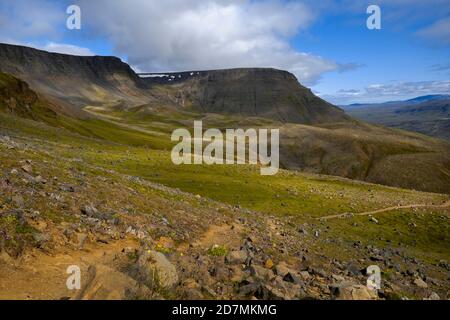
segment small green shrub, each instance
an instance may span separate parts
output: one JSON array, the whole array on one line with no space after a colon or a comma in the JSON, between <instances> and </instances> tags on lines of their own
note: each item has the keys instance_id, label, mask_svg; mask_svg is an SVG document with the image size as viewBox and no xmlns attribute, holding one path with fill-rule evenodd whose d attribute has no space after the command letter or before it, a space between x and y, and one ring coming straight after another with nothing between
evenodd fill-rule
<instances>
[{"instance_id":1,"label":"small green shrub","mask_svg":"<svg viewBox=\"0 0 450 320\"><path fill-rule=\"evenodd\" d=\"M225 246L215 245L208 249L208 255L217 257L226 256L228 252L227 248Z\"/></svg>"}]
</instances>

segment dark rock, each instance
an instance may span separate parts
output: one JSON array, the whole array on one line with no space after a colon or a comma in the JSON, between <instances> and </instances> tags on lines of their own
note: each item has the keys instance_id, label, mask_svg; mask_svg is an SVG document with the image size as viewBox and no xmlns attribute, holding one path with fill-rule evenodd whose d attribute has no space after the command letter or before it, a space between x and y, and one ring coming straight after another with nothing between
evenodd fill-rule
<instances>
[{"instance_id":1,"label":"dark rock","mask_svg":"<svg viewBox=\"0 0 450 320\"><path fill-rule=\"evenodd\" d=\"M304 235L308 235L309 234L307 230L306 229L302 227L302 228L299 229L299 233Z\"/></svg>"},{"instance_id":2,"label":"dark rock","mask_svg":"<svg viewBox=\"0 0 450 320\"><path fill-rule=\"evenodd\" d=\"M362 269L357 266L357 265L353 263L349 263L346 267L347 272L351 275L353 276L357 276L362 274Z\"/></svg>"},{"instance_id":3,"label":"dark rock","mask_svg":"<svg viewBox=\"0 0 450 320\"><path fill-rule=\"evenodd\" d=\"M252 296L252 295L256 296L260 296L260 297L264 295L263 291L263 287L261 283L259 282L254 282L250 283L246 281L244 281L241 285L239 289L239 295L245 297Z\"/></svg>"},{"instance_id":4,"label":"dark rock","mask_svg":"<svg viewBox=\"0 0 450 320\"><path fill-rule=\"evenodd\" d=\"M98 211L95 207L90 205L86 205L81 208L81 213L89 217L101 220L107 220L111 219L111 215L106 213L102 213Z\"/></svg>"},{"instance_id":5,"label":"dark rock","mask_svg":"<svg viewBox=\"0 0 450 320\"><path fill-rule=\"evenodd\" d=\"M283 281L289 282L290 283L299 284L304 284L303 282L297 275L290 272L283 277Z\"/></svg>"},{"instance_id":6,"label":"dark rock","mask_svg":"<svg viewBox=\"0 0 450 320\"><path fill-rule=\"evenodd\" d=\"M439 267L446 269L450 271L450 267L449 263L445 260L440 260L438 264Z\"/></svg>"},{"instance_id":7,"label":"dark rock","mask_svg":"<svg viewBox=\"0 0 450 320\"><path fill-rule=\"evenodd\" d=\"M271 279L275 276L272 270L259 266L255 265L252 265L250 268L251 275L256 279L267 281Z\"/></svg>"},{"instance_id":8,"label":"dark rock","mask_svg":"<svg viewBox=\"0 0 450 320\"><path fill-rule=\"evenodd\" d=\"M370 258L371 261L383 261L386 259L383 256L379 255L371 255Z\"/></svg>"},{"instance_id":9,"label":"dark rock","mask_svg":"<svg viewBox=\"0 0 450 320\"><path fill-rule=\"evenodd\" d=\"M322 269L315 268L309 267L308 270L311 274L317 275L323 278L327 278L328 276L328 274Z\"/></svg>"},{"instance_id":10,"label":"dark rock","mask_svg":"<svg viewBox=\"0 0 450 320\"><path fill-rule=\"evenodd\" d=\"M48 181L41 176L38 176L34 178L34 182L36 183L40 183L44 184L48 183L46 182Z\"/></svg>"}]
</instances>

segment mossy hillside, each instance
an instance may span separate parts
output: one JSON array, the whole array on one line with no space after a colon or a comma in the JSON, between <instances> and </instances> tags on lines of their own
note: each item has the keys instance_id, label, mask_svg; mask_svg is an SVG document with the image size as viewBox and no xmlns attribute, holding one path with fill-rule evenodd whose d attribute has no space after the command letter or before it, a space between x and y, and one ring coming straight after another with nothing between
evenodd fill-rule
<instances>
[{"instance_id":1,"label":"mossy hillside","mask_svg":"<svg viewBox=\"0 0 450 320\"><path fill-rule=\"evenodd\" d=\"M122 141L129 139L133 144L137 142L135 132L118 128L103 131L108 124L101 122L90 122L84 126L94 127L92 131L105 133L102 139L88 138L60 129L48 127L43 128L41 124L10 118L10 130L16 130L17 123L24 128L19 131L44 139L50 148L62 156L76 158L85 162L123 173L141 177L192 193L201 195L216 200L272 214L316 217L340 213L365 211L402 203L407 204L426 201L443 201L443 196L368 184L339 178L304 174L296 172L282 171L276 176L261 176L258 167L246 165L227 166L217 165L186 165L176 166L170 161L170 151L155 150L151 148L154 136L139 142L142 146L119 144L118 135ZM3 117L2 125L7 126L8 121ZM55 142L58 146L52 147Z\"/></svg>"}]
</instances>

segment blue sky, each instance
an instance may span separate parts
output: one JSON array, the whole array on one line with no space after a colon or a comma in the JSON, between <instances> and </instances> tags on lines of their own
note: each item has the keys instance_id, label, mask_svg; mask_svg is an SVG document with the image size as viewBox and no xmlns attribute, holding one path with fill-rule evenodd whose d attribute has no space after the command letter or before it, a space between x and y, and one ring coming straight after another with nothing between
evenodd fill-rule
<instances>
[{"instance_id":1,"label":"blue sky","mask_svg":"<svg viewBox=\"0 0 450 320\"><path fill-rule=\"evenodd\" d=\"M339 102L339 96L337 92L346 90L364 92L364 88L375 85L383 84L388 89L392 86L398 89L401 84L406 84L442 81L447 82L450 78L450 42L449 31L442 30L442 37L427 37L419 35L422 30L442 19L449 18L449 2L442 7L438 6L422 17L420 12L424 8L420 6L403 9L406 16L409 12L417 18L411 21L407 18L397 20L390 16L402 11L402 5L394 8L380 4L382 12L382 30L368 30L365 25L368 14L362 10L349 12L344 10L325 15L308 30L308 36L298 35L294 40L294 46L310 52L316 52L336 61L346 61L356 63L359 67L349 72L341 73L337 72L325 73L317 85L313 86L314 91ZM390 94L390 89L379 97L366 94L357 95L355 100L351 102L378 101L409 98L421 94L428 94L426 90L421 92L420 87L417 93L406 90L398 94ZM449 93L448 85L442 90L431 91L428 93ZM433 8L433 1L429 1L428 6ZM344 97L343 102L349 102ZM375 0L368 3L377 3Z\"/></svg>"},{"instance_id":2,"label":"blue sky","mask_svg":"<svg viewBox=\"0 0 450 320\"><path fill-rule=\"evenodd\" d=\"M130 63L136 71L172 71L240 67L272 67L289 70L297 76L300 82L325 99L337 104L361 102L374 102L405 99L425 94L450 93L450 0L432 0L428 1L408 0L371 1L329 0L315 1L259 0L132 0L128 1L112 0L75 0L71 1L41 0L7 0L0 3L0 41L31 46L50 51L86 55L115 55ZM66 25L66 7L71 4L79 5L82 13L82 30L67 30ZM368 4L377 4L381 7L382 30L369 30L366 26Z\"/></svg>"}]
</instances>

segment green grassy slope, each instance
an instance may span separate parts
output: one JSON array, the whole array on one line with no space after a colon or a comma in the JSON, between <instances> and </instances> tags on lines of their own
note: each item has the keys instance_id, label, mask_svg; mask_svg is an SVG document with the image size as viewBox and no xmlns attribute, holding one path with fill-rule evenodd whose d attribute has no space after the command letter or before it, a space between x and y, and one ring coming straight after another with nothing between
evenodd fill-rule
<instances>
[{"instance_id":1,"label":"green grassy slope","mask_svg":"<svg viewBox=\"0 0 450 320\"><path fill-rule=\"evenodd\" d=\"M420 259L431 266L439 263L441 259L449 260L448 243L450 239L449 219L450 213L449 208L429 208L393 210L375 215L379 223L374 223L366 216L360 216L322 221L317 218L343 213L357 213L401 205L426 204L442 204L450 199L447 195L428 193L382 186L333 177L299 173L294 171L281 171L278 175L271 177L260 176L258 167L246 165L238 166L174 166L170 160L170 145L165 144L167 136L153 135L114 125L102 120L78 120L58 118L62 127L49 126L43 123L0 112L0 142L7 136L19 143L21 147L6 148L4 143L0 143L0 172L8 172L20 166L25 159L30 160L38 173L48 179L55 177L61 182L72 184L83 190L88 185L88 190L78 192L76 205L88 201L115 208L120 203L131 211L148 212L152 217L157 212L171 212L185 201L181 196L171 196L165 204L158 204L155 209L150 209L161 194L157 191L143 188L127 179L117 178L130 176L155 182L245 209L255 210L248 214L248 219L258 219L254 214L279 217L286 220L294 232L301 226L307 225L311 230L320 230L320 237L309 243L311 249L328 258L357 260L364 252L360 247L373 246L380 248L400 248L406 255ZM72 212L79 209L50 207L45 193L38 192L32 197L23 199L32 206L30 210L37 210L54 223L70 222ZM34 230L22 229L17 221L4 220L0 221L0 228L14 234L14 228L18 241L15 246L30 238ZM5 193L0 196L2 204L10 205L12 195ZM70 173L75 171L83 174L75 177ZM437 278L443 277L441 273L435 273ZM176 212L172 222L177 223ZM217 203L217 209L220 213L221 206Z\"/></svg>"}]
</instances>

